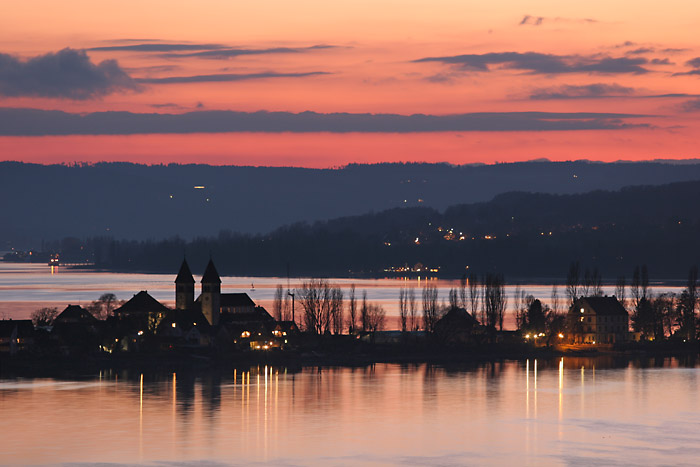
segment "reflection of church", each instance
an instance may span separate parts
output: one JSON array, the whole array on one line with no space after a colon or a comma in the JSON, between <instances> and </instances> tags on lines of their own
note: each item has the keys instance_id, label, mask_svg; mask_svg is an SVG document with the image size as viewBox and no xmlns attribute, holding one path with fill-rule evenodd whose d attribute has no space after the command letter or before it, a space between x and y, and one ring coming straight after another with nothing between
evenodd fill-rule
<instances>
[{"instance_id":1,"label":"reflection of church","mask_svg":"<svg viewBox=\"0 0 700 467\"><path fill-rule=\"evenodd\" d=\"M263 307L259 306L245 293L221 293L221 279L211 258L201 279L201 293L195 300L195 280L185 259L182 264L175 280L175 309L168 309L145 291L140 292L115 311L115 317L126 333L123 339L130 344L127 348L136 347L145 334L155 336L165 350L186 347L216 346L224 348L231 347L241 349L264 350L290 347L294 336L299 332L294 322L286 321L276 321Z\"/></svg>"}]
</instances>

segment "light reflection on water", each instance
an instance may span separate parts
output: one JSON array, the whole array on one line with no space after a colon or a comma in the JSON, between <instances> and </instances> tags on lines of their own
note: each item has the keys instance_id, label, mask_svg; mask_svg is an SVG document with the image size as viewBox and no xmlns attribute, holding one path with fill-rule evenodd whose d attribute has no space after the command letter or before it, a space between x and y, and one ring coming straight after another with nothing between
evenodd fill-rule
<instances>
[{"instance_id":1,"label":"light reflection on water","mask_svg":"<svg viewBox=\"0 0 700 467\"><path fill-rule=\"evenodd\" d=\"M40 379L0 380L0 412L2 416L2 463L13 464L104 462L131 464L173 463L198 464L205 462L228 464L341 465L360 463L365 465L564 464L693 464L700 449L699 373L695 363L666 359L632 362L603 359L566 358L562 359L497 362L467 367L380 364L361 368L306 368L298 372L267 366L237 369L232 372L183 372L163 374L104 371L95 378L79 381Z\"/></svg>"}]
</instances>

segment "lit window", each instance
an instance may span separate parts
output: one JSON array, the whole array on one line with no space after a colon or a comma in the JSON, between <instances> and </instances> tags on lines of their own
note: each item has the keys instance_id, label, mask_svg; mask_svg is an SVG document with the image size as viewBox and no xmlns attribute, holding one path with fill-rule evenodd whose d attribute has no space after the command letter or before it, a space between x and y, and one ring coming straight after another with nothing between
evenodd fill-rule
<instances>
[{"instance_id":1,"label":"lit window","mask_svg":"<svg viewBox=\"0 0 700 467\"><path fill-rule=\"evenodd\" d=\"M584 308L580 308L580 313L584 313Z\"/></svg>"},{"instance_id":2,"label":"lit window","mask_svg":"<svg viewBox=\"0 0 700 467\"><path fill-rule=\"evenodd\" d=\"M171 322L171 327L174 328L176 327L176 323L174 321L172 324Z\"/></svg>"}]
</instances>

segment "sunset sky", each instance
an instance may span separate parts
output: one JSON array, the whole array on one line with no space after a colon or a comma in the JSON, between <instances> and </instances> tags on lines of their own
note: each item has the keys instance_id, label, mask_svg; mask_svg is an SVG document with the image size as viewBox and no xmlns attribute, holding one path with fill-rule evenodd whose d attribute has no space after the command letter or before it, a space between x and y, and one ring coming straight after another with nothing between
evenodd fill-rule
<instances>
[{"instance_id":1,"label":"sunset sky","mask_svg":"<svg viewBox=\"0 0 700 467\"><path fill-rule=\"evenodd\" d=\"M5 4L0 20L0 159L47 163L82 161L123 161L333 167L355 162L418 161L461 163L531 160L536 158L602 160L687 159L700 157L697 141L700 130L700 2L687 0L647 1L433 1L231 1L30 0Z\"/></svg>"}]
</instances>

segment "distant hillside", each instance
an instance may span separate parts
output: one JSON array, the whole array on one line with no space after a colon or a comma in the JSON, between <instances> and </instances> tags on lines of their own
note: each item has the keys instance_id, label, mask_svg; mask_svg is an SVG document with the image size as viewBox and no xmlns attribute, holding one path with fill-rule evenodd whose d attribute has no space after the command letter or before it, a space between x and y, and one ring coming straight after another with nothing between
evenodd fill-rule
<instances>
[{"instance_id":1,"label":"distant hillside","mask_svg":"<svg viewBox=\"0 0 700 467\"><path fill-rule=\"evenodd\" d=\"M285 275L288 269L292 275L338 276L357 275L382 276L388 269L413 268L419 263L445 276L458 277L466 273L501 272L511 277L563 277L571 260L578 260L586 268L598 268L606 279L613 280L619 274L630 274L635 265L647 264L653 278L684 278L690 266L700 264L700 180L656 186L629 187L618 191L602 191L573 195L532 194L513 192L500 195L488 202L454 205L443 212L427 207L401 208L307 224L300 223L284 227L262 236L223 232L214 237L200 238L190 242L177 238L159 241L118 241L108 238L93 238L86 243L66 242L54 246L83 259L93 259L102 267L121 270L175 271L185 251L195 268L201 270L210 253L215 257L221 273L237 275Z\"/></svg>"},{"instance_id":2,"label":"distant hillside","mask_svg":"<svg viewBox=\"0 0 700 467\"><path fill-rule=\"evenodd\" d=\"M189 165L147 166L125 163L105 163L88 166L39 165L0 161L0 249L39 247L41 242L72 236L80 238L103 235L130 239L163 238L176 235L186 239L215 235L221 230L245 233L262 233L300 221L310 222L400 207L425 207L442 210L454 204L484 202L502 193L514 191L566 194L618 189L628 185L658 185L677 181L700 180L700 163L677 164L657 162L626 163L554 162L531 162L476 166L453 166L446 164L397 164L353 165L338 169L318 169Z\"/></svg>"}]
</instances>

